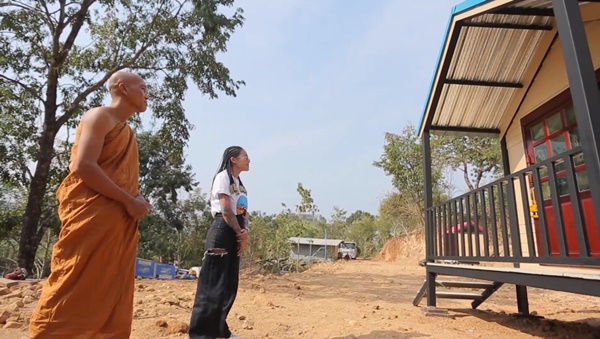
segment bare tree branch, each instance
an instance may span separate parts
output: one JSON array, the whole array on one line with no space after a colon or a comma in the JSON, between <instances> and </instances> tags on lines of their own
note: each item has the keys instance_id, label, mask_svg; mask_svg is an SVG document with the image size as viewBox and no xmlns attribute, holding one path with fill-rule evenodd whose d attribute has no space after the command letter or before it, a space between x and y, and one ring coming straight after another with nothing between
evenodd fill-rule
<instances>
[{"instance_id":1,"label":"bare tree branch","mask_svg":"<svg viewBox=\"0 0 600 339\"><path fill-rule=\"evenodd\" d=\"M130 22L131 24L127 26L123 32L123 36L127 36L132 27L134 27L135 23L138 21L137 18L137 13L134 13L133 21L132 19ZM114 58L113 59L113 64L115 64L118 60L121 53L120 53L124 43L124 39L121 39L121 43L117 46Z\"/></svg>"},{"instance_id":2,"label":"bare tree branch","mask_svg":"<svg viewBox=\"0 0 600 339\"><path fill-rule=\"evenodd\" d=\"M72 24L72 28L66 40L65 41L62 49L59 53L58 59L55 62L54 67L60 67L65 62L78 35L80 30L83 25L90 6L97 0L85 0L82 4L80 9L72 16L69 19L65 25Z\"/></svg>"},{"instance_id":3,"label":"bare tree branch","mask_svg":"<svg viewBox=\"0 0 600 339\"><path fill-rule=\"evenodd\" d=\"M0 8L3 7L9 7L11 6L16 7L30 11L33 10L35 10L36 9L32 7L17 1L7 1L9 2L4 2L0 3Z\"/></svg>"},{"instance_id":4,"label":"bare tree branch","mask_svg":"<svg viewBox=\"0 0 600 339\"><path fill-rule=\"evenodd\" d=\"M65 9L66 7L65 0L59 0L60 7L59 8L59 17L57 25L53 34L53 46L52 55L53 59L57 58L60 50L60 37L66 25L64 21L65 17ZM54 64L54 59L53 62Z\"/></svg>"},{"instance_id":5,"label":"bare tree branch","mask_svg":"<svg viewBox=\"0 0 600 339\"><path fill-rule=\"evenodd\" d=\"M26 163L21 162L21 166L23 171L27 174L29 181L31 181L33 179L33 175L30 170Z\"/></svg>"},{"instance_id":6,"label":"bare tree branch","mask_svg":"<svg viewBox=\"0 0 600 339\"><path fill-rule=\"evenodd\" d=\"M469 189L469 191L473 191L474 189L474 187L470 179L468 172L468 164L463 162L463 168L460 169L464 172L463 173L465 182L467 185Z\"/></svg>"},{"instance_id":7,"label":"bare tree branch","mask_svg":"<svg viewBox=\"0 0 600 339\"><path fill-rule=\"evenodd\" d=\"M46 1L47 0L38 0L41 4L44 9L46 16L48 20L48 25L50 29L51 33L54 33L56 27L53 21L53 18L50 12L49 11Z\"/></svg>"}]
</instances>

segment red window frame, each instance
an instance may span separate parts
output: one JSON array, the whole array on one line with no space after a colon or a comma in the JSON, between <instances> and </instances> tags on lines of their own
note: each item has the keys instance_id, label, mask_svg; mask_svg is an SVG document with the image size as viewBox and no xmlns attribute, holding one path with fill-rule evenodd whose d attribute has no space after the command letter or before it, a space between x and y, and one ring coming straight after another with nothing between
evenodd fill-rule
<instances>
[{"instance_id":1,"label":"red window frame","mask_svg":"<svg viewBox=\"0 0 600 339\"><path fill-rule=\"evenodd\" d=\"M537 161L536 147L544 144L546 145L547 159L559 155L554 153L552 146L552 140L562 135L565 143L565 151L572 150L571 133L578 128L576 121L568 123L567 113L570 109L573 114L573 105L571 101L568 101L559 106L547 111L541 116L524 125L524 135L526 139L526 157L528 166L535 164ZM551 204L549 189L549 178L546 171L545 175L541 174L541 182L544 201L544 205ZM548 124L548 120L557 114L561 116L561 128L551 133ZM575 173L580 176L586 167L580 154L573 159L575 163ZM533 133L533 129L541 123L544 135L538 139L534 140ZM556 171L556 176L557 180L566 180L566 169ZM569 199L568 192L559 192L561 202L567 202ZM589 195L589 188L580 189L580 194ZM533 186L532 177L529 184Z\"/></svg>"}]
</instances>

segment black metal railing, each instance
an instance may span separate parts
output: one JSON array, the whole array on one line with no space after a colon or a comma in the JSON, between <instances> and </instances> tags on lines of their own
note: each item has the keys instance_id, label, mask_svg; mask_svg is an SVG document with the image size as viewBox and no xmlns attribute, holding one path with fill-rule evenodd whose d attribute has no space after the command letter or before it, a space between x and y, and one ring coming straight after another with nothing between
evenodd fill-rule
<instances>
[{"instance_id":1,"label":"black metal railing","mask_svg":"<svg viewBox=\"0 0 600 339\"><path fill-rule=\"evenodd\" d=\"M426 213L427 233L427 259L472 262L505 262L587 266L600 266L600 230L593 211L581 146L557 156L543 161L475 190L428 209Z\"/></svg>"}]
</instances>

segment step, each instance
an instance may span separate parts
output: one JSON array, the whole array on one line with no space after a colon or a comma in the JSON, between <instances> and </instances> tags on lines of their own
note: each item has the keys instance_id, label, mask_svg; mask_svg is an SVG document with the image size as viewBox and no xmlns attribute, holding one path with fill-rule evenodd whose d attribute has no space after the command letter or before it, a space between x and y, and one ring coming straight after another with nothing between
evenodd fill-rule
<instances>
[{"instance_id":1,"label":"step","mask_svg":"<svg viewBox=\"0 0 600 339\"><path fill-rule=\"evenodd\" d=\"M439 298L446 299L454 299L473 300L479 300L483 298L482 294L475 293L453 292L438 292L440 291L436 292L436 296Z\"/></svg>"},{"instance_id":2,"label":"step","mask_svg":"<svg viewBox=\"0 0 600 339\"><path fill-rule=\"evenodd\" d=\"M483 288L483 289L495 287L493 282L488 282L466 281L449 281L437 280L436 282L436 286L451 288Z\"/></svg>"}]
</instances>

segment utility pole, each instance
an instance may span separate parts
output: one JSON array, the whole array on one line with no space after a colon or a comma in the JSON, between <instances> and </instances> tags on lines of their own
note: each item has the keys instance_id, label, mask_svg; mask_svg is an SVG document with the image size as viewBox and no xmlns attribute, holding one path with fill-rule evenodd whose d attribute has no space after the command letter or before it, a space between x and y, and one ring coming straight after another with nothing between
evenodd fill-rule
<instances>
[{"instance_id":1,"label":"utility pole","mask_svg":"<svg viewBox=\"0 0 600 339\"><path fill-rule=\"evenodd\" d=\"M327 224L325 223L324 227L324 231L325 237L324 235L325 241L325 250L324 259L326 263L328 260L327 251L328 253L327 236Z\"/></svg>"}]
</instances>

